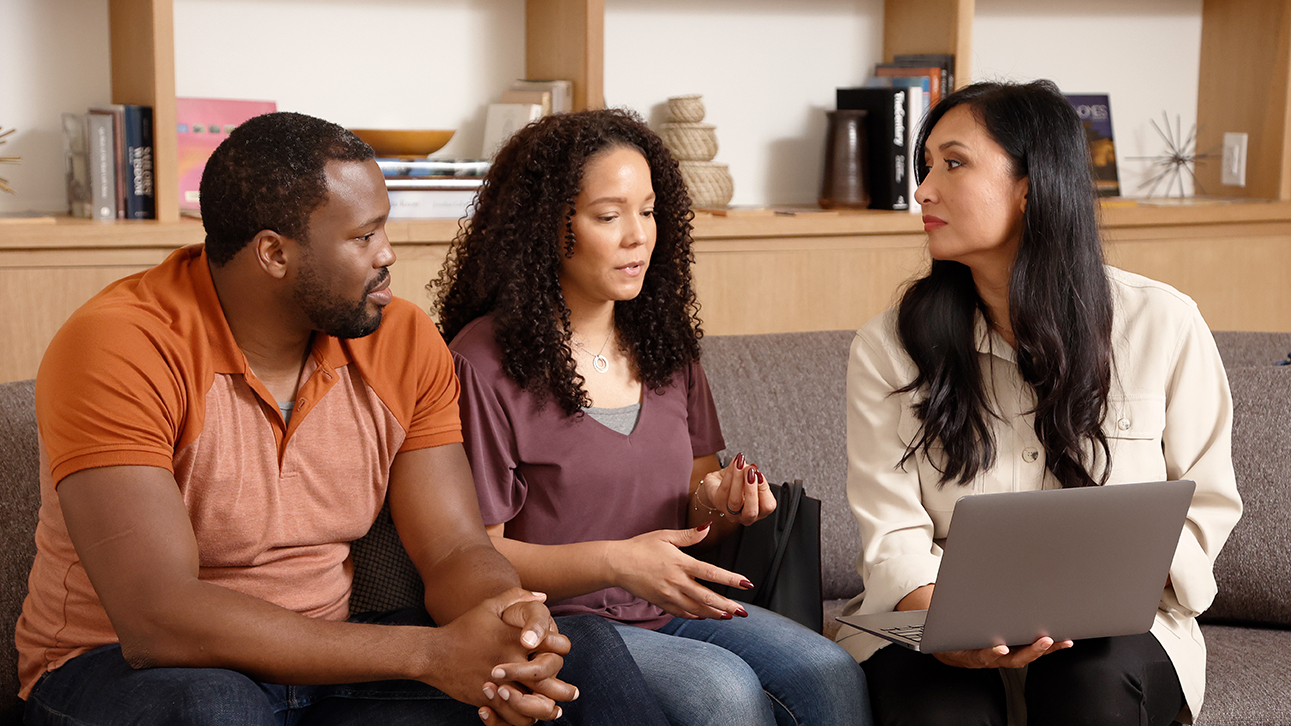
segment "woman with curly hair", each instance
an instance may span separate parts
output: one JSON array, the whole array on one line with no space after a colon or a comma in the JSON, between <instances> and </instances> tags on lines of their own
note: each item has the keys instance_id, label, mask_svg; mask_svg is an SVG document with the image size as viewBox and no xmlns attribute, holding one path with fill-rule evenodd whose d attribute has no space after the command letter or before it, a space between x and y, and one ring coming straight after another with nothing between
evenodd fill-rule
<instances>
[{"instance_id":1,"label":"woman with curly hair","mask_svg":"<svg viewBox=\"0 0 1291 726\"><path fill-rule=\"evenodd\" d=\"M701 335L691 277L690 201L675 162L655 134L630 112L607 109L548 117L519 131L498 155L477 200L473 219L455 240L436 286L438 314L461 378L462 422L485 523L498 549L514 563L526 587L548 593L554 614L594 613L613 621L665 711L674 724L869 724L869 709L862 670L840 647L780 615L720 597L698 580L749 588L744 577L691 558L679 548L717 539L772 512L776 504L763 475L740 455L722 469L715 454L725 448L709 388L699 361Z\"/></svg>"}]
</instances>

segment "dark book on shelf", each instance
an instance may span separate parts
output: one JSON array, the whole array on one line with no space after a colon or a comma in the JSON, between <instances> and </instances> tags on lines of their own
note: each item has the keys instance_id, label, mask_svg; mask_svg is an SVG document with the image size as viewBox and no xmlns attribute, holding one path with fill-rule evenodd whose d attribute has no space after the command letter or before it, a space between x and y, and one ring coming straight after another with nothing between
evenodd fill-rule
<instances>
[{"instance_id":1,"label":"dark book on shelf","mask_svg":"<svg viewBox=\"0 0 1291 726\"><path fill-rule=\"evenodd\" d=\"M153 154L153 116L151 107L134 105L124 105L127 164L127 191L126 195L127 219L155 219L155 204Z\"/></svg>"},{"instance_id":2,"label":"dark book on shelf","mask_svg":"<svg viewBox=\"0 0 1291 726\"><path fill-rule=\"evenodd\" d=\"M1090 149L1092 174L1099 196L1120 196L1119 180L1110 111L1109 98L1107 94L1064 94L1075 109L1085 129L1086 136Z\"/></svg>"},{"instance_id":3,"label":"dark book on shelf","mask_svg":"<svg viewBox=\"0 0 1291 726\"><path fill-rule=\"evenodd\" d=\"M866 110L868 168L872 209L909 210L909 196L907 175L909 166L907 103L908 88L839 88L836 92L836 107L841 110Z\"/></svg>"}]
</instances>

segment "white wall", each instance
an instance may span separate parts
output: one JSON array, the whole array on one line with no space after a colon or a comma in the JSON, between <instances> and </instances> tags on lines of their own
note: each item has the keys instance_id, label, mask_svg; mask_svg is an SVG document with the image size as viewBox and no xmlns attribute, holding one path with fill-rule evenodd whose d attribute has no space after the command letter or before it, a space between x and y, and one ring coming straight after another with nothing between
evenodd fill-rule
<instances>
[{"instance_id":1,"label":"white wall","mask_svg":"<svg viewBox=\"0 0 1291 726\"><path fill-rule=\"evenodd\" d=\"M437 156L475 156L482 136L483 110L512 79L523 75L523 0L175 0L177 92L181 95L277 100L280 108L314 114L348 126L457 128L457 137ZM605 42L605 93L608 104L634 107L655 124L663 119L658 109L668 96L701 92L720 140L717 161L731 165L739 204L808 203L818 196L826 109L833 107L834 87L862 83L881 51L882 0L607 0ZM1165 110L1181 116L1186 130L1195 118L1201 0L977 0L974 45L974 77L1051 78L1067 91L1110 92L1123 189L1131 194L1144 165L1125 157L1158 154L1163 148L1147 121ZM3 0L0 42L0 126L20 129L0 151L25 157L21 166L0 165L0 174L18 187L18 196L0 193L0 212L65 208L58 115L110 100L107 0Z\"/></svg>"},{"instance_id":2,"label":"white wall","mask_svg":"<svg viewBox=\"0 0 1291 726\"><path fill-rule=\"evenodd\" d=\"M641 111L654 125L665 120L660 105L670 96L700 92L707 110L705 122L715 125L720 148L715 161L729 165L735 182L734 204L815 203L820 190L827 111L835 107L835 87L861 84L881 55L883 0L698 0L612 0L607 4L605 36L605 93L607 105L625 105Z\"/></svg>"},{"instance_id":3,"label":"white wall","mask_svg":"<svg viewBox=\"0 0 1291 726\"><path fill-rule=\"evenodd\" d=\"M436 156L478 157L482 143L484 111L499 93L524 74L524 0L272 0L175 0L176 90L178 96L275 100L280 108L325 118L350 128L409 128L458 129L458 133Z\"/></svg>"},{"instance_id":4,"label":"white wall","mask_svg":"<svg viewBox=\"0 0 1291 726\"><path fill-rule=\"evenodd\" d=\"M1185 138L1196 123L1202 0L977 0L973 38L973 79L1053 80L1067 93L1108 93L1123 196L1143 196L1149 189L1140 187L1152 163L1128 158L1137 156L1158 156L1166 148L1149 121L1163 127L1162 112L1167 112L1173 128L1180 121ZM1223 189L1206 189L1209 194L1222 194ZM1164 195L1159 186L1155 196Z\"/></svg>"},{"instance_id":5,"label":"white wall","mask_svg":"<svg viewBox=\"0 0 1291 726\"><path fill-rule=\"evenodd\" d=\"M67 211L60 114L65 111L83 112L88 106L110 102L110 78L107 0L4 0L0 7L0 127L17 129L0 148L0 156L21 156L21 164L0 164L0 176L9 180L17 195L0 192L0 213L30 210Z\"/></svg>"}]
</instances>

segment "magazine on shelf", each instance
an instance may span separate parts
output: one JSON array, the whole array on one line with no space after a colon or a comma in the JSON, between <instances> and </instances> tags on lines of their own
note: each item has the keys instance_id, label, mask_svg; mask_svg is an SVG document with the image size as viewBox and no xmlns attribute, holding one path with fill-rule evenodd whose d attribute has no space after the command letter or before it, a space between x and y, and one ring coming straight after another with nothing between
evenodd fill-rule
<instances>
[{"instance_id":1,"label":"magazine on shelf","mask_svg":"<svg viewBox=\"0 0 1291 726\"><path fill-rule=\"evenodd\" d=\"M1105 94L1064 94L1075 109L1085 129L1087 139L1090 149L1092 174L1100 197L1120 196L1120 189L1110 110L1109 96Z\"/></svg>"},{"instance_id":2,"label":"magazine on shelf","mask_svg":"<svg viewBox=\"0 0 1291 726\"><path fill-rule=\"evenodd\" d=\"M267 101L180 97L176 99L177 153L180 211L197 211L200 207L200 180L205 164L215 149L235 127L256 116L277 111L276 101Z\"/></svg>"}]
</instances>

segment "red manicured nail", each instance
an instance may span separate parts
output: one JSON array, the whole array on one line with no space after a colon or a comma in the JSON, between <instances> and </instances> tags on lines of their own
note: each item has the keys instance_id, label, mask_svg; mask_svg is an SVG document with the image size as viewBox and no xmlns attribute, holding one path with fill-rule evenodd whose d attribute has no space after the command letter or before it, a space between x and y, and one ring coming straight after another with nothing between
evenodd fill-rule
<instances>
[{"instance_id":1,"label":"red manicured nail","mask_svg":"<svg viewBox=\"0 0 1291 726\"><path fill-rule=\"evenodd\" d=\"M755 586L747 579L742 579L739 583L739 587L746 590L751 589Z\"/></svg>"},{"instance_id":2,"label":"red manicured nail","mask_svg":"<svg viewBox=\"0 0 1291 726\"><path fill-rule=\"evenodd\" d=\"M748 613L742 608L738 608L735 614L741 617L748 617Z\"/></svg>"},{"instance_id":3,"label":"red manicured nail","mask_svg":"<svg viewBox=\"0 0 1291 726\"><path fill-rule=\"evenodd\" d=\"M764 475L760 472L759 471L757 475L758 477L759 483L764 484L768 483Z\"/></svg>"},{"instance_id":4,"label":"red manicured nail","mask_svg":"<svg viewBox=\"0 0 1291 726\"><path fill-rule=\"evenodd\" d=\"M738 453L735 458L734 462L737 468L741 469L745 467L746 462L744 457L742 453Z\"/></svg>"},{"instance_id":5,"label":"red manicured nail","mask_svg":"<svg viewBox=\"0 0 1291 726\"><path fill-rule=\"evenodd\" d=\"M754 468L750 468L746 470L746 482L749 484L755 484L757 481L757 474Z\"/></svg>"},{"instance_id":6,"label":"red manicured nail","mask_svg":"<svg viewBox=\"0 0 1291 726\"><path fill-rule=\"evenodd\" d=\"M726 612L722 612L720 616L720 620L731 620L733 617L731 613Z\"/></svg>"},{"instance_id":7,"label":"red manicured nail","mask_svg":"<svg viewBox=\"0 0 1291 726\"><path fill-rule=\"evenodd\" d=\"M699 532L703 532L707 530L711 524L711 522L704 522L695 529Z\"/></svg>"}]
</instances>

